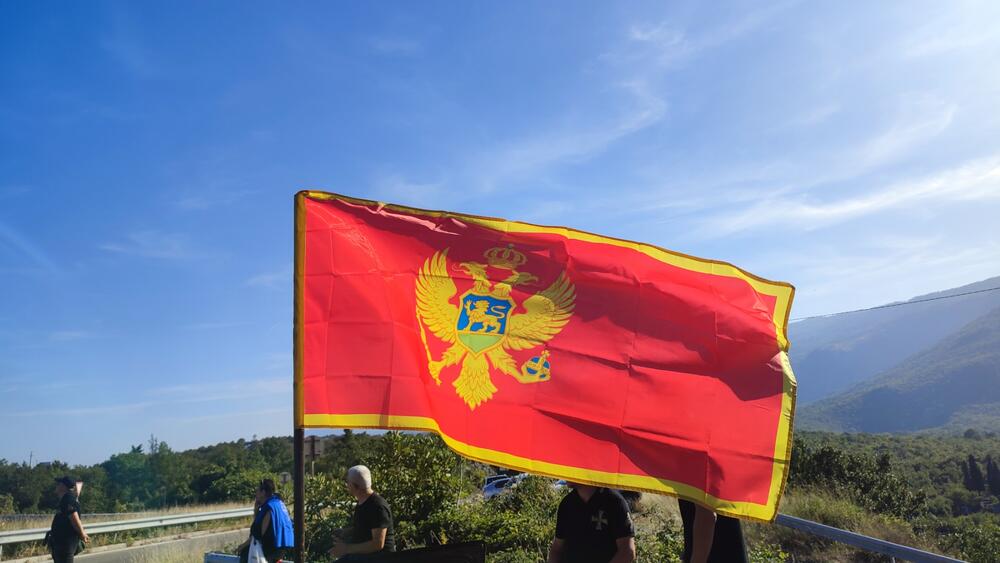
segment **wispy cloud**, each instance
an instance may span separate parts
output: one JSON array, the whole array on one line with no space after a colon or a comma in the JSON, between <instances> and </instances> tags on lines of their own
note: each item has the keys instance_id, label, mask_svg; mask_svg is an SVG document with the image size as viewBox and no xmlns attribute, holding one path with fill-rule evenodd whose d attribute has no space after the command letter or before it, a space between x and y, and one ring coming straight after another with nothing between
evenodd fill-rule
<instances>
[{"instance_id":1,"label":"wispy cloud","mask_svg":"<svg viewBox=\"0 0 1000 563\"><path fill-rule=\"evenodd\" d=\"M13 198L28 194L33 190L29 187L24 185L7 185L3 186L0 186L0 199Z\"/></svg>"},{"instance_id":2,"label":"wispy cloud","mask_svg":"<svg viewBox=\"0 0 1000 563\"><path fill-rule=\"evenodd\" d=\"M740 17L724 22L712 28L696 33L692 33L677 26L671 21L637 23L629 27L628 36L633 42L644 45L652 51L653 57L649 56L651 52L617 51L608 52L606 56L613 59L641 58L663 66L674 66L686 63L698 55L740 39L758 30L796 2L779 2L769 4L765 7L744 14Z\"/></svg>"},{"instance_id":3,"label":"wispy cloud","mask_svg":"<svg viewBox=\"0 0 1000 563\"><path fill-rule=\"evenodd\" d=\"M52 342L68 342L98 338L100 334L92 331L84 330L58 330L49 334L49 340Z\"/></svg>"},{"instance_id":4,"label":"wispy cloud","mask_svg":"<svg viewBox=\"0 0 1000 563\"><path fill-rule=\"evenodd\" d=\"M219 330L246 326L250 323L243 322L227 321L220 321L216 322L206 322L183 325L181 328L185 330L200 331L204 331Z\"/></svg>"},{"instance_id":5,"label":"wispy cloud","mask_svg":"<svg viewBox=\"0 0 1000 563\"><path fill-rule=\"evenodd\" d=\"M804 197L761 201L732 213L722 214L708 220L700 231L703 236L715 237L778 225L808 231L879 212L933 202L941 204L982 200L1000 200L1000 154L992 157L968 162L960 166L923 177L893 184L855 196L825 201L818 201Z\"/></svg>"},{"instance_id":6,"label":"wispy cloud","mask_svg":"<svg viewBox=\"0 0 1000 563\"><path fill-rule=\"evenodd\" d=\"M137 76L145 78L158 76L163 72L153 53L142 39L142 35L124 11L116 11L112 14L112 24L109 32L100 39L100 46L112 59Z\"/></svg>"},{"instance_id":7,"label":"wispy cloud","mask_svg":"<svg viewBox=\"0 0 1000 563\"><path fill-rule=\"evenodd\" d=\"M956 104L947 102L931 96L923 95L915 96L903 96L900 106L899 116L889 129L866 142L858 152L857 158L862 168L866 169L886 163L911 153L913 149L924 144L945 131L952 122L958 108Z\"/></svg>"},{"instance_id":8,"label":"wispy cloud","mask_svg":"<svg viewBox=\"0 0 1000 563\"><path fill-rule=\"evenodd\" d=\"M130 234L125 241L107 243L100 245L101 249L111 252L150 258L167 259L181 259L194 257L194 253L191 249L186 235L173 233L166 233L154 230L146 230Z\"/></svg>"},{"instance_id":9,"label":"wispy cloud","mask_svg":"<svg viewBox=\"0 0 1000 563\"><path fill-rule=\"evenodd\" d=\"M176 207L183 210L194 210L199 211L221 206L226 206L235 204L259 193L259 190L245 189L232 189L208 188L203 190L187 192L179 195L172 199L171 204Z\"/></svg>"},{"instance_id":10,"label":"wispy cloud","mask_svg":"<svg viewBox=\"0 0 1000 563\"><path fill-rule=\"evenodd\" d=\"M840 103L831 102L821 104L806 111L790 119L785 125L787 127L810 127L827 122L830 118L838 113L842 109Z\"/></svg>"},{"instance_id":11,"label":"wispy cloud","mask_svg":"<svg viewBox=\"0 0 1000 563\"><path fill-rule=\"evenodd\" d=\"M412 181L397 173L378 173L373 181L374 196L383 201L392 202L413 202L417 205L427 208L445 208L449 202L454 201L454 190L450 189L445 181L427 182L418 182Z\"/></svg>"},{"instance_id":12,"label":"wispy cloud","mask_svg":"<svg viewBox=\"0 0 1000 563\"><path fill-rule=\"evenodd\" d=\"M20 411L0 411L0 417L56 417L87 416L98 416L140 411L157 405L157 403L148 401L138 402L131 401L126 403L99 406L43 409Z\"/></svg>"},{"instance_id":13,"label":"wispy cloud","mask_svg":"<svg viewBox=\"0 0 1000 563\"><path fill-rule=\"evenodd\" d=\"M802 315L821 314L877 305L981 280L998 274L996 264L1000 263L1000 245L986 243L976 247L956 247L940 237L896 238L873 241L871 245L846 249L842 245L828 246L815 245L810 253L785 254L775 259L796 273L800 283L797 298L810 302L822 302L837 296L835 309L804 311ZM845 294L844 288L865 288L864 292L853 290Z\"/></svg>"},{"instance_id":14,"label":"wispy cloud","mask_svg":"<svg viewBox=\"0 0 1000 563\"><path fill-rule=\"evenodd\" d=\"M0 417L87 416L100 416L136 412L158 407L188 405L207 403L230 403L257 398L266 399L281 396L290 395L292 383L289 377L279 378L220 380L153 388L146 393L147 399L138 401L132 400L126 402L85 407L16 411L0 410Z\"/></svg>"},{"instance_id":15,"label":"wispy cloud","mask_svg":"<svg viewBox=\"0 0 1000 563\"><path fill-rule=\"evenodd\" d=\"M254 397L266 397L286 394L291 392L292 381L290 377L278 378L255 378L220 380L214 380L160 387L150 389L147 395L160 398L163 402L174 403L194 403L228 401Z\"/></svg>"},{"instance_id":16,"label":"wispy cloud","mask_svg":"<svg viewBox=\"0 0 1000 563\"><path fill-rule=\"evenodd\" d=\"M245 286L272 289L290 288L291 280L292 273L290 268L287 267L276 271L260 273L251 277L245 281Z\"/></svg>"},{"instance_id":17,"label":"wispy cloud","mask_svg":"<svg viewBox=\"0 0 1000 563\"><path fill-rule=\"evenodd\" d=\"M618 101L619 106L608 112L615 117L579 122L560 128L554 128L492 147L469 159L467 181L469 186L478 186L482 191L491 192L507 181L537 174L553 166L565 164L579 164L605 152L616 143L629 136L652 126L661 121L666 116L667 102L640 79L619 83L614 87L626 96Z\"/></svg>"},{"instance_id":18,"label":"wispy cloud","mask_svg":"<svg viewBox=\"0 0 1000 563\"><path fill-rule=\"evenodd\" d=\"M421 42L414 39L400 36L375 36L368 39L368 43L373 50L384 55L405 55L410 56L421 53L424 47Z\"/></svg>"},{"instance_id":19,"label":"wispy cloud","mask_svg":"<svg viewBox=\"0 0 1000 563\"><path fill-rule=\"evenodd\" d=\"M176 417L162 417L158 419L176 424L189 425L195 423L233 419L248 420L260 419L260 417L283 415L291 415L291 405L283 408L271 408L252 410L241 409L235 412Z\"/></svg>"},{"instance_id":20,"label":"wispy cloud","mask_svg":"<svg viewBox=\"0 0 1000 563\"><path fill-rule=\"evenodd\" d=\"M1000 10L996 3L987 1L979 3L974 10L954 9L960 7L962 3L943 3L932 8L934 13L925 12L921 14L921 21L929 23L917 26L909 33L905 34L893 43L894 50L906 58L919 58L955 54L953 53L977 51L982 55L1000 46L1000 36L997 32L995 23L1000 14Z\"/></svg>"},{"instance_id":21,"label":"wispy cloud","mask_svg":"<svg viewBox=\"0 0 1000 563\"><path fill-rule=\"evenodd\" d=\"M6 247L15 253L27 258L34 268L50 274L57 274L61 273L61 269L54 263L46 253L13 228L0 220L0 249Z\"/></svg>"}]
</instances>

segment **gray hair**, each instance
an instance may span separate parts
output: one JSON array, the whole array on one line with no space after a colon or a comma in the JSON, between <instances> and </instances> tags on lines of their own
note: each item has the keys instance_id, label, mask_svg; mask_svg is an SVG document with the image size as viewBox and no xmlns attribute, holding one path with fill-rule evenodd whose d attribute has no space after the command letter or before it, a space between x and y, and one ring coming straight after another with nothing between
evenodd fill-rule
<instances>
[{"instance_id":1,"label":"gray hair","mask_svg":"<svg viewBox=\"0 0 1000 563\"><path fill-rule=\"evenodd\" d=\"M364 490L370 489L372 485L371 472L365 465L356 465L347 470L347 481Z\"/></svg>"}]
</instances>

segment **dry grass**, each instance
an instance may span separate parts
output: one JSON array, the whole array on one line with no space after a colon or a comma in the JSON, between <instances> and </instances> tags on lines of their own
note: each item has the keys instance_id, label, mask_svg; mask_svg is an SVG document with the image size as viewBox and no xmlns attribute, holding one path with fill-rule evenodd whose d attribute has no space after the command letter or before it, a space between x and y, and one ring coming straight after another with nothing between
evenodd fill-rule
<instances>
[{"instance_id":1,"label":"dry grass","mask_svg":"<svg viewBox=\"0 0 1000 563\"><path fill-rule=\"evenodd\" d=\"M220 503L222 504L199 505L193 505L138 512L128 512L112 514L103 514L96 516L81 514L85 527L88 522L94 523L99 522L111 522L167 515L187 514L203 512L210 512L250 507L251 503ZM8 531L30 529L48 528L51 523L52 515L39 515L35 518L22 519L7 521L0 519L0 531Z\"/></svg>"},{"instance_id":2,"label":"dry grass","mask_svg":"<svg viewBox=\"0 0 1000 563\"><path fill-rule=\"evenodd\" d=\"M152 528L122 532L97 534L92 536L90 547L97 547L120 544L131 546L155 538L159 538L194 532L235 530L236 529L249 529L251 518L240 518L204 522L166 527ZM210 512L249 507L241 502L209 505L195 505L143 512L122 513L111 517L105 516L89 518L83 514L84 528L90 523L126 520L166 515L187 514ZM4 552L5 558L12 554L18 557L26 557L45 554L47 550L38 542L29 542L5 547ZM9 529L21 529L48 528L51 522L51 516L47 516L44 520L36 519L17 521L18 526Z\"/></svg>"},{"instance_id":3,"label":"dry grass","mask_svg":"<svg viewBox=\"0 0 1000 563\"><path fill-rule=\"evenodd\" d=\"M930 541L916 534L910 524L903 520L869 512L844 499L822 491L797 491L791 494L786 494L782 500L781 513L798 517L892 542L930 551L939 551ZM746 523L745 528L748 544L766 544L779 545L798 562L822 562L839 563L888 561L887 557L866 552L777 525Z\"/></svg>"}]
</instances>

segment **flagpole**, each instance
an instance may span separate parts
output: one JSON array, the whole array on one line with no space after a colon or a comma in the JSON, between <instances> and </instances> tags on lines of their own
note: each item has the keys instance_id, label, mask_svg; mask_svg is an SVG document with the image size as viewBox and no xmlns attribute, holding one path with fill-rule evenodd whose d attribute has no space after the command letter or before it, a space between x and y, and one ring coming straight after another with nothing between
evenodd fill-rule
<instances>
[{"instance_id":1,"label":"flagpole","mask_svg":"<svg viewBox=\"0 0 1000 563\"><path fill-rule=\"evenodd\" d=\"M305 559L304 542L304 508L305 486L304 451L304 430L300 428L294 428L294 512L295 546L294 563L304 563Z\"/></svg>"},{"instance_id":2,"label":"flagpole","mask_svg":"<svg viewBox=\"0 0 1000 563\"><path fill-rule=\"evenodd\" d=\"M294 552L294 563L305 563L305 535L304 512L305 488L304 438L302 372L302 311L303 293L301 285L303 280L305 221L304 202L304 192L300 192L295 195L293 228L294 236L293 316L293 400L294 506L293 510L295 547Z\"/></svg>"}]
</instances>

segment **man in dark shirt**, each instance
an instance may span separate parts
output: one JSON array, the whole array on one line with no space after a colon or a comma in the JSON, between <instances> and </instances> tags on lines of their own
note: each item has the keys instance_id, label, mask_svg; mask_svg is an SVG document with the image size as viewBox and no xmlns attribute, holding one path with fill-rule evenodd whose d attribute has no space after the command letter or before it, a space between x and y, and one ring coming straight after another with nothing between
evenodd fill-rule
<instances>
[{"instance_id":1,"label":"man in dark shirt","mask_svg":"<svg viewBox=\"0 0 1000 563\"><path fill-rule=\"evenodd\" d=\"M634 528L626 502L620 494L612 490L579 484L570 484L573 489L562 501L558 509L555 537L549 551L547 563L632 563L635 559Z\"/></svg>"},{"instance_id":2,"label":"man in dark shirt","mask_svg":"<svg viewBox=\"0 0 1000 563\"><path fill-rule=\"evenodd\" d=\"M684 530L684 550L682 558L683 563L747 563L748 559L741 525L738 519L717 515L711 510L686 500L678 499L678 502Z\"/></svg>"},{"instance_id":3,"label":"man in dark shirt","mask_svg":"<svg viewBox=\"0 0 1000 563\"><path fill-rule=\"evenodd\" d=\"M48 537L48 545L55 563L72 563L79 546L79 542L89 543L89 537L83 528L79 515L80 507L76 493L76 482L68 477L56 478L56 492L60 499L57 511L53 519Z\"/></svg>"},{"instance_id":4,"label":"man in dark shirt","mask_svg":"<svg viewBox=\"0 0 1000 563\"><path fill-rule=\"evenodd\" d=\"M370 469L359 465L349 469L346 478L347 489L357 501L354 511L351 528L346 538L336 536L330 553L339 558L336 562L369 561L381 553L395 551L393 526L390 508L384 499L372 490Z\"/></svg>"}]
</instances>

